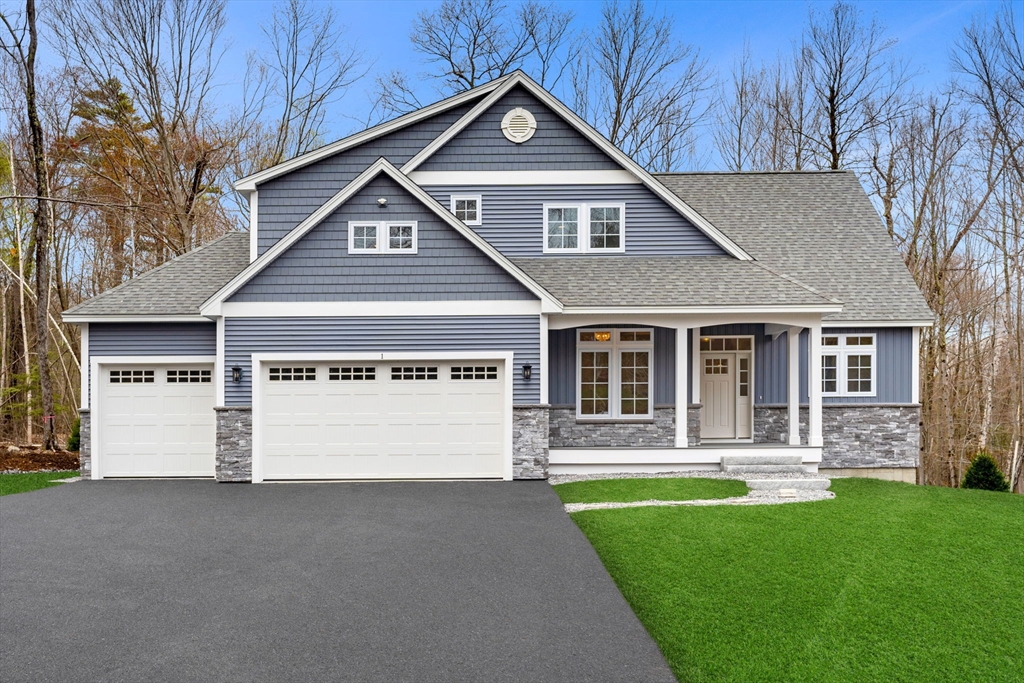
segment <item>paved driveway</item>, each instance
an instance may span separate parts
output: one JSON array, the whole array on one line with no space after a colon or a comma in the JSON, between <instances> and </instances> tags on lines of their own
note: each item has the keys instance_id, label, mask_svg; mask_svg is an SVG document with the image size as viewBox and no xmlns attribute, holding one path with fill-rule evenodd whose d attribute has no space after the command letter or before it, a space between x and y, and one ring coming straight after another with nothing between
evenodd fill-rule
<instances>
[{"instance_id":1,"label":"paved driveway","mask_svg":"<svg viewBox=\"0 0 1024 683\"><path fill-rule=\"evenodd\" d=\"M550 487L544 482L463 482L227 485L196 481L77 482L50 489L0 498L0 678L4 681L278 681L323 680L384 681L674 681L663 658L609 578L591 547L564 512Z\"/></svg>"}]
</instances>

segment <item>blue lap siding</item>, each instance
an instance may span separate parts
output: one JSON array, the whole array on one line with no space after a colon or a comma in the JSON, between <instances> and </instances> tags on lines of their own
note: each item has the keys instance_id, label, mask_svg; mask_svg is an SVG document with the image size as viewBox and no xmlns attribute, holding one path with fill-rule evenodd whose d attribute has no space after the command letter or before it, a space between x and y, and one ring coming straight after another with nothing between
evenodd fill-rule
<instances>
[{"instance_id":1,"label":"blue lap siding","mask_svg":"<svg viewBox=\"0 0 1024 683\"><path fill-rule=\"evenodd\" d=\"M228 318L225 323L225 401L227 405L251 405L252 395L251 354L296 353L347 353L380 352L423 353L426 358L433 352L464 351L514 352L513 385L514 402L518 404L537 404L540 398L540 316L438 316L433 317L275 318ZM242 383L232 383L230 375L233 366L242 367ZM525 363L534 367L530 381L522 378L522 367Z\"/></svg>"},{"instance_id":2,"label":"blue lap siding","mask_svg":"<svg viewBox=\"0 0 1024 683\"><path fill-rule=\"evenodd\" d=\"M199 356L216 354L216 323L197 322L193 323L91 323L89 327L89 352L91 356Z\"/></svg>"}]
</instances>

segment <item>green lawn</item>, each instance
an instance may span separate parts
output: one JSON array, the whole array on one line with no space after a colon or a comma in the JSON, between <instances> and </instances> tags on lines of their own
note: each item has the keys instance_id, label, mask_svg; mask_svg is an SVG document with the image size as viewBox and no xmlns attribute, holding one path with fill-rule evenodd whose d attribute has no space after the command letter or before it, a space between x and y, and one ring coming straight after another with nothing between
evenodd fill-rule
<instances>
[{"instance_id":1,"label":"green lawn","mask_svg":"<svg viewBox=\"0 0 1024 683\"><path fill-rule=\"evenodd\" d=\"M0 474L0 496L21 493L61 485L57 483L52 483L52 480L63 479L78 476L78 471L65 471L63 472L41 472L6 474Z\"/></svg>"},{"instance_id":2,"label":"green lawn","mask_svg":"<svg viewBox=\"0 0 1024 683\"><path fill-rule=\"evenodd\" d=\"M834 480L835 500L770 506L655 507L580 512L573 515L630 604L659 645L679 681L1024 681L1024 496L980 491L956 490L859 479ZM634 484L623 482L624 494Z\"/></svg>"},{"instance_id":3,"label":"green lawn","mask_svg":"<svg viewBox=\"0 0 1024 683\"><path fill-rule=\"evenodd\" d=\"M593 480L561 484L554 487L563 503L624 502L651 500L669 500L674 501L724 498L745 496L749 490L743 481L690 478L640 478L638 479L619 479Z\"/></svg>"}]
</instances>

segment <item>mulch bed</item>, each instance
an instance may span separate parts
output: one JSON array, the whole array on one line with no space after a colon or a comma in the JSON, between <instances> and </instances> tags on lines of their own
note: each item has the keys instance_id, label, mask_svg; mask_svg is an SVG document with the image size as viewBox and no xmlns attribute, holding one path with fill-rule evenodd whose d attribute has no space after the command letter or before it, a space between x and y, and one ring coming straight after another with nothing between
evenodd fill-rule
<instances>
[{"instance_id":1,"label":"mulch bed","mask_svg":"<svg viewBox=\"0 0 1024 683\"><path fill-rule=\"evenodd\" d=\"M9 472L14 471L23 472L79 470L79 452L61 451L44 451L39 446L31 445L23 445L0 442L0 472ZM18 450L11 450L12 446Z\"/></svg>"}]
</instances>

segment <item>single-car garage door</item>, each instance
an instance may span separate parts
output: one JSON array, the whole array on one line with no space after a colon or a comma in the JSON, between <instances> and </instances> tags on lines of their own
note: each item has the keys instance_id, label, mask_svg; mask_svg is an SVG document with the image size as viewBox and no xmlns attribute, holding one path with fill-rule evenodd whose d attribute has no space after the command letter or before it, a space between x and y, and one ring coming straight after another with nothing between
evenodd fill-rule
<instances>
[{"instance_id":1,"label":"single-car garage door","mask_svg":"<svg viewBox=\"0 0 1024 683\"><path fill-rule=\"evenodd\" d=\"M262 479L383 478L501 478L503 474L505 403L503 361L403 362L263 363L260 371L262 392L261 424Z\"/></svg>"},{"instance_id":2,"label":"single-car garage door","mask_svg":"<svg viewBox=\"0 0 1024 683\"><path fill-rule=\"evenodd\" d=\"M211 365L136 365L116 366L101 365L99 375L100 451L98 461L100 474L104 477L212 477L214 473L215 434L214 391Z\"/></svg>"}]
</instances>

